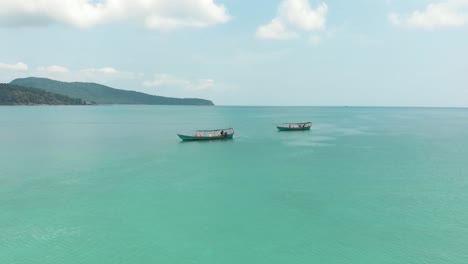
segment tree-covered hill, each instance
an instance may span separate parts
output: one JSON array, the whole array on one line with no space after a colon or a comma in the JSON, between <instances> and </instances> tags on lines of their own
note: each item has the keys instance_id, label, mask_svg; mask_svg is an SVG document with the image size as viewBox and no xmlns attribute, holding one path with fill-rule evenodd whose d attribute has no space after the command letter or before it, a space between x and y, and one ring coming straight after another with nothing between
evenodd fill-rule
<instances>
[{"instance_id":1,"label":"tree-covered hill","mask_svg":"<svg viewBox=\"0 0 468 264\"><path fill-rule=\"evenodd\" d=\"M84 102L80 99L71 98L66 96L45 91L40 89L25 87L9 84L0 84L0 105L82 105Z\"/></svg>"},{"instance_id":2,"label":"tree-covered hill","mask_svg":"<svg viewBox=\"0 0 468 264\"><path fill-rule=\"evenodd\" d=\"M90 102L94 102L98 104L136 104L159 105L214 105L211 101L203 99L189 98L176 98L157 96L134 91L122 90L113 88L99 84L94 83L76 82L64 82L43 78L28 77L14 80L10 83L27 87L39 88L51 92L75 98L80 98L85 101Z\"/></svg>"}]
</instances>

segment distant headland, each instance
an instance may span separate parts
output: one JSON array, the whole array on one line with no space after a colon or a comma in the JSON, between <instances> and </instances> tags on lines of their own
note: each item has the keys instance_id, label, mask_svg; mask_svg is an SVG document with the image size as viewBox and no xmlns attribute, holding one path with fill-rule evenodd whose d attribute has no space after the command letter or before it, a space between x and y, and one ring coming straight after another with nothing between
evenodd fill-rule
<instances>
[{"instance_id":1,"label":"distant headland","mask_svg":"<svg viewBox=\"0 0 468 264\"><path fill-rule=\"evenodd\" d=\"M22 78L13 80L10 84L0 84L0 105L73 105L96 104L130 104L153 105L187 105L210 106L214 105L212 101L204 99L194 98L175 98L152 95L134 91L117 89L96 83L78 82L63 82L45 78L28 77L30 78Z\"/></svg>"}]
</instances>

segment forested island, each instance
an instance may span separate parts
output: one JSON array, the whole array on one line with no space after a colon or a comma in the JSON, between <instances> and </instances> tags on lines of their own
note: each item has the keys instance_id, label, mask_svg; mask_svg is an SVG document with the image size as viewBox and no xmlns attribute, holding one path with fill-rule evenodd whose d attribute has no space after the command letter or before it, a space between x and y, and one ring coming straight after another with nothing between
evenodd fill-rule
<instances>
[{"instance_id":1,"label":"forested island","mask_svg":"<svg viewBox=\"0 0 468 264\"><path fill-rule=\"evenodd\" d=\"M81 99L71 98L67 96L52 93L41 89L25 87L9 84L0 84L0 105L81 105L86 104Z\"/></svg>"},{"instance_id":2,"label":"forested island","mask_svg":"<svg viewBox=\"0 0 468 264\"><path fill-rule=\"evenodd\" d=\"M43 78L30 77L13 80L10 84L41 89L52 93L74 98L78 98L86 102L92 102L98 104L131 104L154 105L191 105L210 106L215 105L209 100L194 98L175 98L152 95L134 91L117 89L96 83L76 82L64 82Z\"/></svg>"}]
</instances>

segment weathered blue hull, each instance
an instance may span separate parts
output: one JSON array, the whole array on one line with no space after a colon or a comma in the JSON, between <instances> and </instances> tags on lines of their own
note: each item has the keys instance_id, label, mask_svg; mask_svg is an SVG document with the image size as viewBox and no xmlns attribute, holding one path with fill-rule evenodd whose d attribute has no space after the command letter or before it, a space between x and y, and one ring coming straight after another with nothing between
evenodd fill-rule
<instances>
[{"instance_id":1,"label":"weathered blue hull","mask_svg":"<svg viewBox=\"0 0 468 264\"><path fill-rule=\"evenodd\" d=\"M278 130L281 131L301 131L310 130L311 128L311 126L301 127L285 127L277 126Z\"/></svg>"},{"instance_id":2,"label":"weathered blue hull","mask_svg":"<svg viewBox=\"0 0 468 264\"><path fill-rule=\"evenodd\" d=\"M212 137L206 136L192 136L177 134L181 140L186 141L200 141L219 140L223 140L232 139L234 134L228 134L221 136L210 136Z\"/></svg>"}]
</instances>

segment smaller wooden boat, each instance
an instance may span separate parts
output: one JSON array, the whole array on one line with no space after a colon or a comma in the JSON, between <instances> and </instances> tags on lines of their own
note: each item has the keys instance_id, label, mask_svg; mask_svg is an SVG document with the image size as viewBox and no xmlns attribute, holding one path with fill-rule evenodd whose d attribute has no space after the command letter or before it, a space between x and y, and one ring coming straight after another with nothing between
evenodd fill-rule
<instances>
[{"instance_id":1,"label":"smaller wooden boat","mask_svg":"<svg viewBox=\"0 0 468 264\"><path fill-rule=\"evenodd\" d=\"M310 130L312 123L310 122L305 122L303 123L285 123L277 126L278 130L281 131L299 131Z\"/></svg>"},{"instance_id":2,"label":"smaller wooden boat","mask_svg":"<svg viewBox=\"0 0 468 264\"><path fill-rule=\"evenodd\" d=\"M233 128L227 128L225 129L203 130L199 130L195 131L194 135L187 135L177 134L182 141L196 141L217 140L221 140L232 139L234 134L234 132Z\"/></svg>"}]
</instances>

